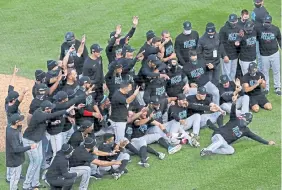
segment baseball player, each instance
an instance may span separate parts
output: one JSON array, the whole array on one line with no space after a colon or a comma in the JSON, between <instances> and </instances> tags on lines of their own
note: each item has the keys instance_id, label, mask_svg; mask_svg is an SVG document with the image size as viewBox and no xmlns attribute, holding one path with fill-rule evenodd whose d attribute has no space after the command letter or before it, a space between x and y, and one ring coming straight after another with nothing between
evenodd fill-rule
<instances>
[{"instance_id":1,"label":"baseball player","mask_svg":"<svg viewBox=\"0 0 282 190\"><path fill-rule=\"evenodd\" d=\"M192 50L191 50L189 55L190 59L190 60L189 64L184 65L183 70L183 71L186 75L187 76L190 87L191 87L186 95L193 95L197 94L197 88L201 87L205 87L208 93L212 95L213 101L215 104L219 105L219 91L217 87L209 80L208 71L206 63L204 59L198 59L198 57L196 51Z\"/></svg>"},{"instance_id":2,"label":"baseball player","mask_svg":"<svg viewBox=\"0 0 282 190\"><path fill-rule=\"evenodd\" d=\"M123 70L122 65L120 61L116 61L110 66L112 67L105 76L105 78L106 84L109 90L109 99L111 100L113 95L116 90L118 90L121 83L123 79L121 74Z\"/></svg>"},{"instance_id":3,"label":"baseball player","mask_svg":"<svg viewBox=\"0 0 282 190\"><path fill-rule=\"evenodd\" d=\"M23 185L23 189L27 190L31 188L42 187L39 182L40 168L42 161L42 139L46 131L46 127L48 126L48 122L49 120L65 114L67 114L72 110L74 109L74 106L70 107L69 109L51 113L54 106L50 101L46 100L40 104L40 108L39 108L34 112L32 116L29 124L23 135L23 143L25 146L29 146L32 144L36 144L37 146L36 148L28 151L27 152L30 161L26 176L26 178Z\"/></svg>"},{"instance_id":4,"label":"baseball player","mask_svg":"<svg viewBox=\"0 0 282 190\"><path fill-rule=\"evenodd\" d=\"M71 156L74 150L72 146L68 144L63 144L60 151L57 154L48 170L46 174L46 182L51 185L51 190L63 189L64 190L71 190L73 185L75 182L76 178L79 174L75 172L69 172L69 159Z\"/></svg>"},{"instance_id":5,"label":"baseball player","mask_svg":"<svg viewBox=\"0 0 282 190\"><path fill-rule=\"evenodd\" d=\"M75 94L78 89L79 87L77 76L77 73L75 69L71 68L70 68L67 70L66 83L63 85L62 90L66 92L70 89L74 90L74 92Z\"/></svg>"},{"instance_id":6,"label":"baseball player","mask_svg":"<svg viewBox=\"0 0 282 190\"><path fill-rule=\"evenodd\" d=\"M244 9L241 11L241 16L242 17L238 18L238 21L237 26L239 30L243 30L244 28L245 23L249 20L249 14L248 10Z\"/></svg>"},{"instance_id":7,"label":"baseball player","mask_svg":"<svg viewBox=\"0 0 282 190\"><path fill-rule=\"evenodd\" d=\"M32 95L34 99L36 96L36 89L37 85L42 84L40 83L45 83L46 81L46 73L42 70L36 70L35 73L35 81L34 85L32 89Z\"/></svg>"},{"instance_id":8,"label":"baseball player","mask_svg":"<svg viewBox=\"0 0 282 190\"><path fill-rule=\"evenodd\" d=\"M192 115L197 113L201 115L201 121L200 126L202 127L206 126L206 122L210 119L213 123L217 122L219 126L223 126L223 115L225 115L225 113L218 105L213 102L212 101L210 96L207 92L205 87L201 87L197 89L197 93L196 95L192 95L187 97L188 105L188 116ZM211 113L204 113L206 112L213 112Z\"/></svg>"},{"instance_id":9,"label":"baseball player","mask_svg":"<svg viewBox=\"0 0 282 190\"><path fill-rule=\"evenodd\" d=\"M74 67L79 75L81 75L83 70L83 64L88 55L87 49L85 45L85 36L84 34L81 41L80 41L76 39L74 33L72 32L67 32L65 35L65 42L62 43L61 47L60 60L64 60L65 57L68 56L73 58L74 60ZM71 51L69 50L72 49Z\"/></svg>"},{"instance_id":10,"label":"baseball player","mask_svg":"<svg viewBox=\"0 0 282 190\"><path fill-rule=\"evenodd\" d=\"M249 72L243 76L242 82L244 90L249 97L250 99L250 107L254 112L258 112L260 107L265 109L268 110L272 110L272 105L268 100L264 92L262 92L262 89L266 88L266 84L265 77L260 71L259 73L257 66L255 62L251 62L249 66Z\"/></svg>"},{"instance_id":11,"label":"baseball player","mask_svg":"<svg viewBox=\"0 0 282 190\"><path fill-rule=\"evenodd\" d=\"M172 40L170 36L170 32L166 30L163 30L161 34L161 43L165 42L166 40L167 42L164 46L164 55L162 61L167 64L171 59L176 59L176 54L174 53L174 49Z\"/></svg>"},{"instance_id":12,"label":"baseball player","mask_svg":"<svg viewBox=\"0 0 282 190\"><path fill-rule=\"evenodd\" d=\"M244 93L242 89L240 80L238 79L236 79L235 83L234 81L230 81L227 75L222 75L220 78L220 82L221 82L219 86L220 98L220 107L229 114L231 111L232 100L233 101L237 100L236 103L236 113L238 116L245 113L249 112L249 96L245 94ZM237 110L240 109L241 107L241 110Z\"/></svg>"},{"instance_id":13,"label":"baseball player","mask_svg":"<svg viewBox=\"0 0 282 190\"><path fill-rule=\"evenodd\" d=\"M115 60L115 55L117 45L118 46L124 47L123 46L128 44L130 38L132 38L135 32L139 20L138 16L133 16L133 17L132 21L133 25L131 29L128 33L127 35L122 38L121 32L122 30L121 25L117 25L116 28L116 30L110 33L110 39L106 48L106 53L108 60L108 62L109 64Z\"/></svg>"},{"instance_id":14,"label":"baseball player","mask_svg":"<svg viewBox=\"0 0 282 190\"><path fill-rule=\"evenodd\" d=\"M70 170L70 172L76 172L78 173L78 177L82 176L81 182L80 183L79 190L87 190L89 182L90 176L95 176L90 174L98 171L96 166L105 167L112 166L117 167L122 164L120 160L114 161L108 162L110 161L103 161L98 159L97 156L112 156L116 154L117 153L113 152L109 153L100 151L95 147L96 143L97 142L93 139L87 136L84 141L83 145L80 146L75 149L72 155L69 160Z\"/></svg>"},{"instance_id":15,"label":"baseball player","mask_svg":"<svg viewBox=\"0 0 282 190\"><path fill-rule=\"evenodd\" d=\"M124 138L128 112L127 105L134 101L139 92L139 87L137 87L133 94L127 98L127 94L132 90L129 87L129 83L125 81L123 81L120 85L120 89L115 92L112 99L111 103L112 107L112 112L110 116L109 120L114 129L115 137L115 143L119 143Z\"/></svg>"},{"instance_id":16,"label":"baseball player","mask_svg":"<svg viewBox=\"0 0 282 190\"><path fill-rule=\"evenodd\" d=\"M266 15L270 15L269 14L264 5L264 1L262 0L254 0L254 5L255 7L251 14L251 18L254 23L255 23L256 27L260 27L263 23L263 21ZM263 70L262 69L261 64L261 57L259 49L259 43L257 40L256 45L256 52L257 60L259 71Z\"/></svg>"},{"instance_id":17,"label":"baseball player","mask_svg":"<svg viewBox=\"0 0 282 190\"><path fill-rule=\"evenodd\" d=\"M201 150L200 155L200 156L204 156L212 154L218 154L229 155L234 154L235 151L233 147L230 145L239 139L245 136L263 144L274 145L275 145L275 141L267 141L263 139L257 135L252 132L247 126L251 122L253 117L251 113L247 113L243 114L239 117L236 116L236 103L233 103L232 106L230 116L230 120L223 126L218 128L210 121L207 122L210 129L211 128L214 132L211 139L212 140L212 144L208 146L208 147Z\"/></svg>"},{"instance_id":18,"label":"baseball player","mask_svg":"<svg viewBox=\"0 0 282 190\"><path fill-rule=\"evenodd\" d=\"M170 121L166 124L166 128L169 133L174 134L174 133L179 134L183 134L181 135L185 138L182 139L182 144L185 144L189 142L190 145L196 147L200 146L199 141L198 143L199 135L201 118L200 114L194 114L189 117L188 116L187 109L188 103L186 100L186 96L183 94L179 94L177 97L177 101L175 105L171 105L169 108L168 113L168 121ZM193 128L193 131L190 135L189 132L184 132L191 128Z\"/></svg>"},{"instance_id":19,"label":"baseball player","mask_svg":"<svg viewBox=\"0 0 282 190\"><path fill-rule=\"evenodd\" d=\"M18 188L18 183L20 179L22 169L22 165L25 161L25 157L24 152L25 152L31 149L35 149L37 146L36 144L32 144L29 146L23 146L22 136L21 132L22 124L23 119L24 121L24 116L17 113L15 113L10 116L9 121L10 119L10 123L6 130L6 166L9 167L10 181L9 179L10 185L10 190L17 190Z\"/></svg>"},{"instance_id":20,"label":"baseball player","mask_svg":"<svg viewBox=\"0 0 282 190\"><path fill-rule=\"evenodd\" d=\"M98 150L110 153L117 152L117 154L113 156L99 156L99 160L111 161L115 160L119 160L121 161L121 165L119 166L115 166L109 167L111 166L105 167L99 167L99 170L100 174L104 174L106 172L111 172L114 178L117 180L121 177L121 175L128 172L128 171L126 168L130 159L130 155L127 153L122 152L122 151L125 147L128 142L126 139L124 143L123 140L119 145L115 146L114 145L114 135L110 133L108 133L103 136L103 142L98 148Z\"/></svg>"},{"instance_id":21,"label":"baseball player","mask_svg":"<svg viewBox=\"0 0 282 190\"><path fill-rule=\"evenodd\" d=\"M199 36L198 32L194 30L192 30L192 26L191 22L187 21L186 20L183 24L183 32L176 37L175 42L175 51L179 64L182 66L186 65L189 61L189 52L192 50L196 50L198 44Z\"/></svg>"},{"instance_id":22,"label":"baseball player","mask_svg":"<svg viewBox=\"0 0 282 190\"><path fill-rule=\"evenodd\" d=\"M272 18L270 15L266 15L263 21L263 25L257 29L257 33L258 37L259 47L261 58L262 63L261 72L264 74L266 82L266 93L270 92L269 91L269 71L271 67L273 71L275 93L280 96L281 96L281 92L280 71L280 59L279 46L281 49L281 34L280 29L276 26L272 24Z\"/></svg>"},{"instance_id":23,"label":"baseball player","mask_svg":"<svg viewBox=\"0 0 282 190\"><path fill-rule=\"evenodd\" d=\"M157 77L153 77L147 85L144 92L144 96L143 98L146 104L148 104L149 103L152 96L156 96L160 99L166 98L166 83L165 79Z\"/></svg>"},{"instance_id":24,"label":"baseball player","mask_svg":"<svg viewBox=\"0 0 282 190\"><path fill-rule=\"evenodd\" d=\"M235 43L236 46L240 46L239 62L241 67L242 73L244 75L248 72L248 68L250 63L255 61L256 59L256 47L257 33L255 29L254 28L254 23L251 21L247 21L245 24L244 29L244 33L243 37L241 36L239 36L237 41Z\"/></svg>"},{"instance_id":25,"label":"baseball player","mask_svg":"<svg viewBox=\"0 0 282 190\"><path fill-rule=\"evenodd\" d=\"M95 125L88 120L84 120L81 124L79 129L73 133L71 137L68 142L74 149L81 145L84 141L86 137L92 137L90 138L95 139L95 136L93 132L94 126Z\"/></svg>"},{"instance_id":26,"label":"baseball player","mask_svg":"<svg viewBox=\"0 0 282 190\"><path fill-rule=\"evenodd\" d=\"M90 48L90 52L91 52L90 56L85 60L83 67L83 76L87 76L90 78L91 82L91 84L95 85L95 96L94 98L96 102L100 102L102 100L104 91L102 90L105 89L106 89L106 87L104 83L103 60L102 62L101 51L104 49L97 44L93 44Z\"/></svg>"},{"instance_id":27,"label":"baseball player","mask_svg":"<svg viewBox=\"0 0 282 190\"><path fill-rule=\"evenodd\" d=\"M226 74L229 78L231 81L235 80L236 73L237 69L238 53L238 47L235 46L235 42L237 39L237 35L239 35L239 28L237 27L238 19L236 14L230 14L228 20L225 24L220 30L219 35L221 43L223 43L224 48L227 55L229 59L229 62L226 62L222 63L222 74Z\"/></svg>"},{"instance_id":28,"label":"baseball player","mask_svg":"<svg viewBox=\"0 0 282 190\"><path fill-rule=\"evenodd\" d=\"M229 58L226 54L223 44L220 40L219 35L216 31L215 25L212 23L208 23L206 26L206 31L204 35L199 39L197 46L197 54L207 62L207 66L209 75L209 80L215 84L216 85L218 85L220 74L220 58L223 58L225 64L229 62Z\"/></svg>"},{"instance_id":29,"label":"baseball player","mask_svg":"<svg viewBox=\"0 0 282 190\"><path fill-rule=\"evenodd\" d=\"M167 82L166 88L166 92L169 97L175 97L179 94L184 93L188 93L189 89L189 85L187 77L183 71L181 66L178 65L178 60L173 58L168 61L168 65L167 74L169 78L169 79Z\"/></svg>"}]
</instances>

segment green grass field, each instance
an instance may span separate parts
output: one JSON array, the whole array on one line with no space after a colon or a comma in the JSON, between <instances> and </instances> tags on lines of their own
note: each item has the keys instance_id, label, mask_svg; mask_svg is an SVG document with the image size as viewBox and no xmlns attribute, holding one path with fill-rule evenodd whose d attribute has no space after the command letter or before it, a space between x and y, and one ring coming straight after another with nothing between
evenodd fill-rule
<instances>
[{"instance_id":1,"label":"green grass field","mask_svg":"<svg viewBox=\"0 0 282 190\"><path fill-rule=\"evenodd\" d=\"M66 31L73 31L79 39L86 33L86 44L88 49L93 42L98 43L105 48L110 32L114 30L116 24L122 24L124 34L130 29L133 15L139 15L139 24L136 32L130 43L134 48L138 49L144 43L146 31L153 29L158 35L164 29L170 30L173 38L182 32L182 23L186 20L191 21L194 28L202 35L207 22L215 22L218 32L230 13L235 13L239 15L241 10L245 8L251 11L253 7L252 1L240 0L236 1L228 0L192 0L164 1L158 0L154 1L106 0L101 1L93 0L68 1L64 0L57 1L53 0L36 1L32 0L13 0L5 1L0 1L1 28L0 43L1 55L0 59L1 67L1 73L11 73L13 66L17 65L20 69L20 75L33 79L35 69L40 68L46 70L46 60L58 58L61 44ZM187 146L180 152L171 156L167 156L165 160L161 161L151 155L149 162L152 166L146 169L138 166L136 156L129 166L129 173L117 181L109 178L98 181L91 180L89 188L97 190L107 189L122 190L126 189L145 190L170 190L193 190L277 190L281 189L281 167L280 163L281 153L281 99L273 93L273 88L268 96L274 107L272 112L262 111L255 115L251 126L252 130L267 139L276 141L277 145L272 147L263 145L247 139L243 139L233 145L237 153L231 156L212 156L204 159L199 156L200 149L195 149ZM277 0L266 0L265 5L272 16L275 24L280 26L281 12L281 2ZM1 175L0 184L0 190L9 189L4 180L5 170L5 155L0 154L0 171ZM211 131L206 129L201 131L201 146L207 146L210 142ZM105 53L103 54L105 66L107 65ZM165 150L156 145L157 150Z\"/></svg>"}]
</instances>

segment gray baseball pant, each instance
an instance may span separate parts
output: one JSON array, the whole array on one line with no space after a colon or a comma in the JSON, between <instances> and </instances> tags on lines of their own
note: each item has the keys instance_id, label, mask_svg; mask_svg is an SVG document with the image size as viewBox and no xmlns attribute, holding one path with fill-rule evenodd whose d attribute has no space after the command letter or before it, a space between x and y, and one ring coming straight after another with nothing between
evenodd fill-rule
<instances>
[{"instance_id":1,"label":"gray baseball pant","mask_svg":"<svg viewBox=\"0 0 282 190\"><path fill-rule=\"evenodd\" d=\"M21 165L17 167L10 167L10 190L17 190L18 188L18 182L19 182L22 169L22 165Z\"/></svg>"},{"instance_id":2,"label":"gray baseball pant","mask_svg":"<svg viewBox=\"0 0 282 190\"><path fill-rule=\"evenodd\" d=\"M250 99L248 95L243 95L245 96L242 96L237 99L236 106L236 115L239 116L242 114L249 112L249 101ZM224 103L220 106L222 110L223 110L230 114L231 110L232 103L231 102L229 103ZM241 108L241 110L237 110L239 109Z\"/></svg>"},{"instance_id":3,"label":"gray baseball pant","mask_svg":"<svg viewBox=\"0 0 282 190\"><path fill-rule=\"evenodd\" d=\"M54 135L50 135L50 141L53 153L53 156L51 162L52 163L55 157L57 152L60 151L63 144L63 137L62 133L61 133Z\"/></svg>"},{"instance_id":4,"label":"gray baseball pant","mask_svg":"<svg viewBox=\"0 0 282 190\"><path fill-rule=\"evenodd\" d=\"M161 135L157 133L153 134L147 134L141 137L137 138L135 138L131 139L131 144L139 151L142 146L146 146L153 143L157 141L161 138Z\"/></svg>"},{"instance_id":5,"label":"gray baseball pant","mask_svg":"<svg viewBox=\"0 0 282 190\"><path fill-rule=\"evenodd\" d=\"M107 126L109 127L104 127L102 128L97 132L95 134L96 137L102 136L107 133L109 133L114 134L115 132L114 133L114 128L111 126Z\"/></svg>"},{"instance_id":6,"label":"gray baseball pant","mask_svg":"<svg viewBox=\"0 0 282 190\"><path fill-rule=\"evenodd\" d=\"M137 94L136 99L141 106L145 106L146 104L144 101L143 97L144 95L144 91L141 91Z\"/></svg>"},{"instance_id":7,"label":"gray baseball pant","mask_svg":"<svg viewBox=\"0 0 282 190\"><path fill-rule=\"evenodd\" d=\"M115 171L116 170L121 166L119 165L113 165L111 166L103 167L99 167L99 171L102 175L106 173L106 172L111 170L112 167ZM120 153L116 160L120 161L124 160L128 160L130 159L130 155L127 153L120 152Z\"/></svg>"},{"instance_id":8,"label":"gray baseball pant","mask_svg":"<svg viewBox=\"0 0 282 190\"><path fill-rule=\"evenodd\" d=\"M239 60L239 63L241 67L242 74L243 76L248 73L249 64L252 62L256 62L254 61L256 60L248 62Z\"/></svg>"},{"instance_id":9,"label":"gray baseball pant","mask_svg":"<svg viewBox=\"0 0 282 190\"><path fill-rule=\"evenodd\" d=\"M29 150L27 152L30 162L27 170L26 177L26 178L23 184L23 188L27 188L26 189L40 185L40 167L43 159L42 146L42 141L36 142L33 141L28 139L23 138L23 142L24 146L29 146L32 144L37 144L37 148Z\"/></svg>"},{"instance_id":10,"label":"gray baseball pant","mask_svg":"<svg viewBox=\"0 0 282 190\"><path fill-rule=\"evenodd\" d=\"M281 88L280 73L280 56L279 51L269 56L261 56L262 66L262 73L264 74L266 81L266 90L270 91L269 90L269 72L270 68L272 68L273 74L274 84L274 88Z\"/></svg>"},{"instance_id":11,"label":"gray baseball pant","mask_svg":"<svg viewBox=\"0 0 282 190\"><path fill-rule=\"evenodd\" d=\"M124 139L125 136L126 122L115 122L111 120L109 120L111 124L111 127L113 127L115 136L115 143L119 143L120 141Z\"/></svg>"},{"instance_id":12,"label":"gray baseball pant","mask_svg":"<svg viewBox=\"0 0 282 190\"><path fill-rule=\"evenodd\" d=\"M87 190L88 188L89 181L91 173L91 170L89 166L79 166L75 167L71 167L70 169L70 172L74 173L75 172L79 173L78 174L77 178L78 177L82 176L79 188L79 190Z\"/></svg>"},{"instance_id":13,"label":"gray baseball pant","mask_svg":"<svg viewBox=\"0 0 282 190\"><path fill-rule=\"evenodd\" d=\"M68 143L69 140L74 132L74 130L72 126L71 129L67 130L69 131L62 132L63 144Z\"/></svg>"},{"instance_id":14,"label":"gray baseball pant","mask_svg":"<svg viewBox=\"0 0 282 190\"><path fill-rule=\"evenodd\" d=\"M221 112L213 112L215 113L206 114L202 114L201 117L201 121L200 126L202 127L206 126L207 120L211 120L212 123L216 123L217 119L221 114Z\"/></svg>"},{"instance_id":15,"label":"gray baseball pant","mask_svg":"<svg viewBox=\"0 0 282 190\"><path fill-rule=\"evenodd\" d=\"M262 61L260 52L259 47L259 41L256 41L256 54L257 60L258 70L261 71L262 71Z\"/></svg>"},{"instance_id":16,"label":"gray baseball pant","mask_svg":"<svg viewBox=\"0 0 282 190\"><path fill-rule=\"evenodd\" d=\"M221 64L222 66L222 75L226 75L228 76L230 81L234 81L235 79L237 68L237 63L238 59L233 59L235 60L231 60L227 63L224 63L223 59Z\"/></svg>"},{"instance_id":17,"label":"gray baseball pant","mask_svg":"<svg viewBox=\"0 0 282 190\"><path fill-rule=\"evenodd\" d=\"M212 140L212 144L207 147L206 150L212 151L212 153L219 154L233 154L235 152L234 148L227 143L223 137L219 134L215 134L211 139Z\"/></svg>"},{"instance_id":18,"label":"gray baseball pant","mask_svg":"<svg viewBox=\"0 0 282 190\"><path fill-rule=\"evenodd\" d=\"M10 167L6 167L6 177L7 181L10 181L11 177L10 171L11 173Z\"/></svg>"},{"instance_id":19,"label":"gray baseball pant","mask_svg":"<svg viewBox=\"0 0 282 190\"><path fill-rule=\"evenodd\" d=\"M207 93L212 95L213 101L213 103L217 104L218 105L219 105L219 101L220 97L219 94L219 90L213 83L209 81L210 82L207 82L204 86L206 89ZM187 96L192 95L196 95L197 93L197 88L190 88L188 94L185 95Z\"/></svg>"}]
</instances>

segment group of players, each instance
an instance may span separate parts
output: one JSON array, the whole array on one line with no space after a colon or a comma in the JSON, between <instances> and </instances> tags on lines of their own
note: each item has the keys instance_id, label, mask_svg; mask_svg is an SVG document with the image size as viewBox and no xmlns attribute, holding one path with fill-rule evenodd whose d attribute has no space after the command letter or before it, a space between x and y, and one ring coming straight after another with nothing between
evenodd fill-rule
<instances>
[{"instance_id":1,"label":"group of players","mask_svg":"<svg viewBox=\"0 0 282 190\"><path fill-rule=\"evenodd\" d=\"M22 136L21 131L24 118L20 113L19 106L28 90L27 88L20 94L14 90L14 78L18 70L15 66L5 105L7 114L6 151L7 180L10 184L10 190L17 190L26 151L29 158L29 164L23 185L24 190L46 188L40 182L41 169L43 179L53 189L71 189L76 179L81 176L79 190L87 190L90 178L99 179L110 173L116 180L128 172L127 166L131 160L130 155L140 156L139 166L149 167L148 152L161 160L165 158L165 154L154 149L150 144L157 143L171 154L178 152L184 146L200 147L200 128L208 127L214 131L211 145L199 151L201 156L213 154L234 154L234 149L230 144L242 137L246 136L264 144L274 145L275 141L267 141L253 133L247 126L252 121L253 115L248 111L258 112L260 107L270 111L272 107L266 96L269 91L269 68L273 68L275 93L281 96L280 83L280 68L279 47L281 47L281 36L279 28L272 24L272 18L266 10L261 0L255 0L255 7L250 20L248 10L243 10L240 19L234 14L229 15L228 20L217 34L214 23L208 23L204 34L201 38L196 30L192 30L192 23L187 21L183 23L183 32L172 42L169 31L164 30L159 39L151 29L146 34L146 41L134 57L135 50L129 44L138 24L138 17L133 16L133 26L125 36L121 35L122 28L119 24L112 33L105 50L108 60L108 72L104 75L103 69L105 65L101 55L103 49L97 43L91 46L88 53L85 43L85 35L80 42L71 31L65 34L65 41L61 46L60 60L47 60L47 71L35 70L35 82L32 92L33 97L27 118L27 127ZM226 113L230 113L230 119L224 126L223 117ZM236 77L237 64L241 66L242 76ZM136 64L141 66L140 71L135 73ZM51 149L52 153L48 164L48 153ZM258 57L259 68L255 63Z\"/></svg>"}]
</instances>

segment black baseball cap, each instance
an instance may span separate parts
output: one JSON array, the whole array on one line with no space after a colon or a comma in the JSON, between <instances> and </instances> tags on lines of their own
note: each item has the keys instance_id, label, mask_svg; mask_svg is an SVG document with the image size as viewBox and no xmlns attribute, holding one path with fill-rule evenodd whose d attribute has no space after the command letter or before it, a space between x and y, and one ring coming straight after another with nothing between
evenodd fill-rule
<instances>
[{"instance_id":1,"label":"black baseball cap","mask_svg":"<svg viewBox=\"0 0 282 190\"><path fill-rule=\"evenodd\" d=\"M21 115L17 113L15 114L14 114L10 117L10 121L12 125L15 125L17 122L25 120L24 119L24 115Z\"/></svg>"},{"instance_id":2,"label":"black baseball cap","mask_svg":"<svg viewBox=\"0 0 282 190\"><path fill-rule=\"evenodd\" d=\"M72 32L67 32L65 35L65 39L66 43L68 41L73 41L75 38L74 33Z\"/></svg>"},{"instance_id":3,"label":"black baseball cap","mask_svg":"<svg viewBox=\"0 0 282 190\"><path fill-rule=\"evenodd\" d=\"M73 56L69 56L69 57L67 65L68 68L74 68L74 60Z\"/></svg>"},{"instance_id":4,"label":"black baseball cap","mask_svg":"<svg viewBox=\"0 0 282 190\"><path fill-rule=\"evenodd\" d=\"M183 24L184 31L185 30L191 30L192 29L192 25L191 22L187 21L186 20Z\"/></svg>"},{"instance_id":5,"label":"black baseball cap","mask_svg":"<svg viewBox=\"0 0 282 190\"><path fill-rule=\"evenodd\" d=\"M36 81L41 81L46 77L46 73L42 70L36 70L35 73L35 77Z\"/></svg>"},{"instance_id":6,"label":"black baseball cap","mask_svg":"<svg viewBox=\"0 0 282 190\"><path fill-rule=\"evenodd\" d=\"M89 137L86 137L84 141L84 144L85 148L89 148L90 149L94 148L94 147L96 144L96 140Z\"/></svg>"},{"instance_id":7,"label":"black baseball cap","mask_svg":"<svg viewBox=\"0 0 282 190\"><path fill-rule=\"evenodd\" d=\"M92 126L94 124L92 122L88 120L84 120L81 124L79 130L79 131L83 131L88 128Z\"/></svg>"},{"instance_id":8,"label":"black baseball cap","mask_svg":"<svg viewBox=\"0 0 282 190\"><path fill-rule=\"evenodd\" d=\"M129 86L130 82L126 80L123 80L120 84L120 88L125 88Z\"/></svg>"},{"instance_id":9,"label":"black baseball cap","mask_svg":"<svg viewBox=\"0 0 282 190\"><path fill-rule=\"evenodd\" d=\"M74 98L76 93L74 89L67 89L66 92L67 94L69 99L70 99Z\"/></svg>"},{"instance_id":10,"label":"black baseball cap","mask_svg":"<svg viewBox=\"0 0 282 190\"><path fill-rule=\"evenodd\" d=\"M207 93L206 88L204 87L200 87L197 89L197 93L201 95L206 95Z\"/></svg>"},{"instance_id":11,"label":"black baseball cap","mask_svg":"<svg viewBox=\"0 0 282 190\"><path fill-rule=\"evenodd\" d=\"M52 70L54 67L58 66L58 62L54 60L47 60L47 67L48 71Z\"/></svg>"},{"instance_id":12,"label":"black baseball cap","mask_svg":"<svg viewBox=\"0 0 282 190\"><path fill-rule=\"evenodd\" d=\"M114 37L116 33L116 31L114 31L110 33L110 38ZM120 33L117 38L120 38L122 35Z\"/></svg>"},{"instance_id":13,"label":"black baseball cap","mask_svg":"<svg viewBox=\"0 0 282 190\"><path fill-rule=\"evenodd\" d=\"M114 63L113 66L114 69L122 68L123 66L121 62L118 61Z\"/></svg>"},{"instance_id":14,"label":"black baseball cap","mask_svg":"<svg viewBox=\"0 0 282 190\"><path fill-rule=\"evenodd\" d=\"M270 15L266 15L263 21L265 22L263 23L272 23L272 17Z\"/></svg>"},{"instance_id":15,"label":"black baseball cap","mask_svg":"<svg viewBox=\"0 0 282 190\"><path fill-rule=\"evenodd\" d=\"M183 94L178 94L177 97L178 100L186 100L186 96Z\"/></svg>"},{"instance_id":16,"label":"black baseball cap","mask_svg":"<svg viewBox=\"0 0 282 190\"><path fill-rule=\"evenodd\" d=\"M123 52L124 53L129 52L133 52L136 50L134 49L129 45L124 45L122 50Z\"/></svg>"},{"instance_id":17,"label":"black baseball cap","mask_svg":"<svg viewBox=\"0 0 282 190\"><path fill-rule=\"evenodd\" d=\"M58 102L60 102L68 98L68 94L64 91L59 91L56 93L57 94L53 96L53 100L54 99Z\"/></svg>"},{"instance_id":18,"label":"black baseball cap","mask_svg":"<svg viewBox=\"0 0 282 190\"><path fill-rule=\"evenodd\" d=\"M257 64L255 62L251 62L249 65L248 71L250 72L250 73L258 71L257 70Z\"/></svg>"},{"instance_id":19,"label":"black baseball cap","mask_svg":"<svg viewBox=\"0 0 282 190\"><path fill-rule=\"evenodd\" d=\"M45 91L49 88L48 87L45 83L41 83L36 86L37 91Z\"/></svg>"},{"instance_id":20,"label":"black baseball cap","mask_svg":"<svg viewBox=\"0 0 282 190\"><path fill-rule=\"evenodd\" d=\"M85 83L89 83L90 85L91 81L90 78L87 76L82 76L79 80L80 87L81 85L82 87Z\"/></svg>"},{"instance_id":21,"label":"black baseball cap","mask_svg":"<svg viewBox=\"0 0 282 190\"><path fill-rule=\"evenodd\" d=\"M211 23L211 22L207 24L206 27L206 31L207 33L211 33L216 32L214 23Z\"/></svg>"},{"instance_id":22,"label":"black baseball cap","mask_svg":"<svg viewBox=\"0 0 282 190\"><path fill-rule=\"evenodd\" d=\"M159 105L160 103L160 99L156 96L152 96L150 99L150 103L155 105Z\"/></svg>"},{"instance_id":23,"label":"black baseball cap","mask_svg":"<svg viewBox=\"0 0 282 190\"><path fill-rule=\"evenodd\" d=\"M61 149L64 154L64 155L68 155L72 152L73 152L74 149L73 148L70 144L63 144L61 148Z\"/></svg>"},{"instance_id":24,"label":"black baseball cap","mask_svg":"<svg viewBox=\"0 0 282 190\"><path fill-rule=\"evenodd\" d=\"M151 61L157 65L161 64L161 62L157 56L156 54L152 54L148 56L147 61L150 62Z\"/></svg>"},{"instance_id":25,"label":"black baseball cap","mask_svg":"<svg viewBox=\"0 0 282 190\"><path fill-rule=\"evenodd\" d=\"M55 108L55 104L52 103L48 100L43 101L40 105L40 107L42 110L49 109L54 109Z\"/></svg>"},{"instance_id":26,"label":"black baseball cap","mask_svg":"<svg viewBox=\"0 0 282 190\"><path fill-rule=\"evenodd\" d=\"M148 41L155 37L156 36L154 32L151 30L149 30L146 34L147 41Z\"/></svg>"},{"instance_id":27,"label":"black baseball cap","mask_svg":"<svg viewBox=\"0 0 282 190\"><path fill-rule=\"evenodd\" d=\"M18 98L19 97L19 93L13 90L14 91L11 91L9 92L7 97L6 100L8 102L10 102Z\"/></svg>"},{"instance_id":28,"label":"black baseball cap","mask_svg":"<svg viewBox=\"0 0 282 190\"><path fill-rule=\"evenodd\" d=\"M227 21L231 22L235 22L238 21L237 15L235 14L230 14L229 16L229 20Z\"/></svg>"},{"instance_id":29,"label":"black baseball cap","mask_svg":"<svg viewBox=\"0 0 282 190\"><path fill-rule=\"evenodd\" d=\"M101 48L99 44L93 44L90 48L90 52L96 52L100 53L103 49L104 48Z\"/></svg>"},{"instance_id":30,"label":"black baseball cap","mask_svg":"<svg viewBox=\"0 0 282 190\"><path fill-rule=\"evenodd\" d=\"M244 28L245 31L252 30L253 30L254 26L254 22L250 20L249 20L245 23Z\"/></svg>"},{"instance_id":31,"label":"black baseball cap","mask_svg":"<svg viewBox=\"0 0 282 190\"><path fill-rule=\"evenodd\" d=\"M113 137L114 137L114 134L110 133L107 133L103 135L104 142Z\"/></svg>"},{"instance_id":32,"label":"black baseball cap","mask_svg":"<svg viewBox=\"0 0 282 190\"><path fill-rule=\"evenodd\" d=\"M221 75L220 78L220 82L223 84L227 84L225 83L229 82L229 79L227 75Z\"/></svg>"}]
</instances>

